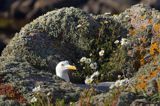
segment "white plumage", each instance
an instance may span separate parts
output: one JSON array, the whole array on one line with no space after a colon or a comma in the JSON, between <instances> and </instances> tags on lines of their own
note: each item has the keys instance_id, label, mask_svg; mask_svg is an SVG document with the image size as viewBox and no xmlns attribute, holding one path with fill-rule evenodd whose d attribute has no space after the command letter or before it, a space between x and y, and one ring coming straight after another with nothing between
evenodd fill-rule
<instances>
[{"instance_id":1,"label":"white plumage","mask_svg":"<svg viewBox=\"0 0 160 106\"><path fill-rule=\"evenodd\" d=\"M61 78L65 80L66 82L70 82L70 79L68 73L69 70L77 70L75 66L70 65L68 61L62 61L58 63L56 67L56 75Z\"/></svg>"}]
</instances>

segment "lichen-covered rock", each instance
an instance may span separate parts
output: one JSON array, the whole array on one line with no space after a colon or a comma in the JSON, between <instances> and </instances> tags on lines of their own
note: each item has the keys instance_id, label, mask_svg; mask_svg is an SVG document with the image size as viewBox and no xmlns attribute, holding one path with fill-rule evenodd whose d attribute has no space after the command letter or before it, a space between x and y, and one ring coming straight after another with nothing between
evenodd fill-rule
<instances>
[{"instance_id":1,"label":"lichen-covered rock","mask_svg":"<svg viewBox=\"0 0 160 106\"><path fill-rule=\"evenodd\" d=\"M47 13L47 14L35 20L31 23L27 25L18 33L17 33L13 39L3 52L0 60L1 62L0 67L2 80L5 84L7 82L13 84L29 101L31 98L32 89L40 84L41 86L45 88L46 92L51 90L55 97L62 99L69 100L77 100L79 96L81 89L74 86L76 85L69 84L59 80L60 79L56 80L56 77L53 77L55 72L55 65L60 61L65 59L74 62L78 59L77 58L86 52L89 45L87 43L94 34L99 25L93 18L82 11L71 7L72 8L62 8L62 9ZM76 26L80 24L84 25L82 29L78 29Z\"/></svg>"},{"instance_id":2,"label":"lichen-covered rock","mask_svg":"<svg viewBox=\"0 0 160 106\"><path fill-rule=\"evenodd\" d=\"M3 52L0 58L0 74L3 83L10 83L20 91L29 102L32 96L32 89L40 84L42 88L45 88L45 92L51 91L56 99L63 99L67 102L71 100L77 100L82 89L79 88L74 85L63 82L58 79L54 76L55 72L55 67L58 62L62 60L68 60L77 64L79 59L84 55L89 53L91 49L96 49L94 44L93 40L98 38L104 34L106 35L101 38L104 41L100 44L111 44L107 47L108 54L112 52L112 48L113 42L116 37L120 37L121 33L120 26L110 18L100 17L95 18L84 12L78 9L72 7L70 8L63 8L55 11L49 12L43 16L40 17L35 20L21 29L21 31L15 35L15 36L12 40L7 46ZM101 27L104 27L103 21L107 22L106 28L101 30ZM113 34L111 33L114 29L119 29ZM86 73L82 71L78 73ZM109 23L113 23L110 26ZM97 34L101 31L101 34ZM112 34L113 36L109 36ZM97 50L93 51L96 52Z\"/></svg>"},{"instance_id":3,"label":"lichen-covered rock","mask_svg":"<svg viewBox=\"0 0 160 106\"><path fill-rule=\"evenodd\" d=\"M55 98L64 99L66 102L78 100L81 89L77 87L73 84L69 84L58 79L55 75L55 67L58 62L62 60L68 60L74 63L79 67L80 71L75 75L83 78L86 76L91 74L94 70L83 70L83 68L79 66L79 59L84 56L89 56L92 58L91 62L95 61L99 64L97 70L99 70L101 74L101 80L103 81L116 79L118 74L122 74L126 77L131 77L135 75L131 80L135 86L140 86L137 80L138 76L134 74L139 70L138 74L139 73L147 73L148 75L149 70L155 70L152 74L150 78L152 78L159 73L159 55L160 51L159 46L160 45L159 40L160 27L159 20L159 12L151 9L142 5L137 5L129 9L119 15L110 16L105 14L98 16L93 16L86 13L78 9L72 7L68 8L64 8L50 12L36 19L32 22L23 27L19 33L17 33L10 43L7 46L3 52L0 58L0 73L1 79L3 83L10 83L20 91L28 101L32 98L32 89L39 85L47 92L51 91ZM118 100L118 98L122 89L114 92L114 90L109 92L105 97L111 98L108 100L114 99ZM99 52L102 48L105 52L103 57L99 57ZM101 103L106 98L99 98ZM128 92L132 91L127 87ZM147 68L148 66L152 66L148 69ZM109 93L114 93L114 97L112 94ZM115 43L116 40L119 43ZM115 100L115 105L117 102Z\"/></svg>"},{"instance_id":4,"label":"lichen-covered rock","mask_svg":"<svg viewBox=\"0 0 160 106\"><path fill-rule=\"evenodd\" d=\"M110 16L104 17L95 17L88 14L78 9L72 7L70 8L64 8L50 12L38 18L32 22L23 27L19 33L17 33L10 43L7 46L3 52L0 58L0 74L2 78L2 83L10 83L20 91L28 101L31 99L32 89L37 86L40 85L45 88L46 92L50 91L57 97L61 99L65 99L65 101L73 100L77 100L79 96L81 89L75 86L76 85L71 85L62 81L57 80L54 76L55 71L55 67L58 62L62 60L68 60L77 64L80 58L86 54L90 53L92 49L95 53L100 50L95 47L94 40L98 38L102 41L99 45L106 46L106 52L108 55L106 58L110 58L109 57L109 54L113 52L113 43L116 38L122 36L123 32L120 25L110 18ZM82 71L78 73L85 73L85 71ZM116 29L118 30L112 34L112 33ZM89 74L87 73L82 75Z\"/></svg>"},{"instance_id":5,"label":"lichen-covered rock","mask_svg":"<svg viewBox=\"0 0 160 106\"><path fill-rule=\"evenodd\" d=\"M105 105L120 105L120 102L117 101L121 99L122 98L126 98L126 96L121 94L123 93L121 92L135 93L135 98L132 100L127 99L123 101L123 104L127 104L128 105L132 103L135 99L141 99L145 98L148 104L153 104L157 105L159 102L159 93L160 75L159 77L160 69L160 38L159 34L160 32L159 28L160 26L159 22L160 22L159 18L160 14L157 10L149 8L148 6L145 6L141 4L138 4L127 10L119 15L112 16L112 18L116 20L116 22L119 22L128 31L126 38L127 44L119 48L117 48L117 52L115 52L116 56L113 53L113 57L111 57L112 62L110 62L116 66L121 65L122 61L118 61L119 63L115 64L117 61L114 61L119 59L120 56L122 60L124 59L122 66L118 67L122 71L123 71L125 76L133 76L130 80L128 85L127 86L122 86L109 91L104 98L99 95L93 97L93 100L97 98L101 100L103 98ZM126 54L125 55L120 55L121 51ZM102 102L100 102L95 103L98 104ZM122 46L124 43L123 44L120 42Z\"/></svg>"},{"instance_id":6,"label":"lichen-covered rock","mask_svg":"<svg viewBox=\"0 0 160 106\"><path fill-rule=\"evenodd\" d=\"M61 60L65 59L75 63L77 63L80 58L86 54L88 54L93 51L93 53L97 53L101 47L104 47L106 51L105 61L102 63L109 61L110 55L116 47L115 48L114 43L115 39L119 38L127 32L119 24L109 17L111 16L103 17L97 17L91 16L84 12L79 9L78 9L72 8L62 8L62 9L50 12L40 17L24 27L22 29L19 33L17 33L13 39L3 52L2 55L2 63L6 64L1 64L1 68L5 68L8 60L10 65L11 61L21 63L26 62L35 68L42 69L54 73L55 65ZM112 70L112 66L108 68L108 71L104 72L107 69L103 68L106 67L104 63L102 70L105 75L110 75L109 71ZM85 73L85 71L81 71L82 75L90 74L92 73ZM93 43L98 39L100 43ZM114 78L113 73L112 73L111 79ZM3 59L3 57L7 57L9 59ZM120 69L116 72L120 73ZM118 74L115 72L116 76ZM113 30L117 30L116 32ZM97 48L94 47L97 46Z\"/></svg>"},{"instance_id":7,"label":"lichen-covered rock","mask_svg":"<svg viewBox=\"0 0 160 106\"><path fill-rule=\"evenodd\" d=\"M21 106L19 103L13 100L8 100L4 101L0 101L0 106Z\"/></svg>"},{"instance_id":8,"label":"lichen-covered rock","mask_svg":"<svg viewBox=\"0 0 160 106\"><path fill-rule=\"evenodd\" d=\"M122 92L120 96L119 97L117 104L117 106L126 106L130 105L135 98L136 98L136 94L129 92Z\"/></svg>"},{"instance_id":9,"label":"lichen-covered rock","mask_svg":"<svg viewBox=\"0 0 160 106\"><path fill-rule=\"evenodd\" d=\"M20 105L17 101L11 100L7 100L7 97L4 95L0 95L0 106L20 106Z\"/></svg>"}]
</instances>

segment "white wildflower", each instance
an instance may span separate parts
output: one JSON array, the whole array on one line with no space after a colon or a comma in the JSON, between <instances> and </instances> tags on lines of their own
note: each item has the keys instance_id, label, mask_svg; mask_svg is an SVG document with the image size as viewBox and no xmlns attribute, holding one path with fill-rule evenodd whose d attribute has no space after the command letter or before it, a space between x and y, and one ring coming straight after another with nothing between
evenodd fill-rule
<instances>
[{"instance_id":1,"label":"white wildflower","mask_svg":"<svg viewBox=\"0 0 160 106\"><path fill-rule=\"evenodd\" d=\"M40 84L39 86L34 88L32 91L33 92L37 92L41 91L41 89Z\"/></svg>"},{"instance_id":2,"label":"white wildflower","mask_svg":"<svg viewBox=\"0 0 160 106\"><path fill-rule=\"evenodd\" d=\"M47 96L50 96L51 94L51 92L49 92L48 91Z\"/></svg>"},{"instance_id":3,"label":"white wildflower","mask_svg":"<svg viewBox=\"0 0 160 106\"><path fill-rule=\"evenodd\" d=\"M97 71L93 73L90 78L98 77L100 73Z\"/></svg>"},{"instance_id":4,"label":"white wildflower","mask_svg":"<svg viewBox=\"0 0 160 106\"><path fill-rule=\"evenodd\" d=\"M117 40L113 43L118 44L119 42L119 40Z\"/></svg>"},{"instance_id":5,"label":"white wildflower","mask_svg":"<svg viewBox=\"0 0 160 106\"><path fill-rule=\"evenodd\" d=\"M91 84L92 83L94 79L93 78L89 78L88 75L85 80L85 84Z\"/></svg>"},{"instance_id":6,"label":"white wildflower","mask_svg":"<svg viewBox=\"0 0 160 106\"><path fill-rule=\"evenodd\" d=\"M90 64L90 68L95 70L96 68L97 70L97 63L95 62Z\"/></svg>"},{"instance_id":7,"label":"white wildflower","mask_svg":"<svg viewBox=\"0 0 160 106\"><path fill-rule=\"evenodd\" d=\"M108 88L112 89L116 86L113 84Z\"/></svg>"},{"instance_id":8,"label":"white wildflower","mask_svg":"<svg viewBox=\"0 0 160 106\"><path fill-rule=\"evenodd\" d=\"M160 15L157 15L158 20L160 17Z\"/></svg>"},{"instance_id":9,"label":"white wildflower","mask_svg":"<svg viewBox=\"0 0 160 106\"><path fill-rule=\"evenodd\" d=\"M108 24L108 21L104 21L105 24Z\"/></svg>"},{"instance_id":10,"label":"white wildflower","mask_svg":"<svg viewBox=\"0 0 160 106\"><path fill-rule=\"evenodd\" d=\"M110 12L106 12L106 13L103 14L105 15L110 15L111 13Z\"/></svg>"},{"instance_id":11,"label":"white wildflower","mask_svg":"<svg viewBox=\"0 0 160 106\"><path fill-rule=\"evenodd\" d=\"M37 102L37 98L35 97L34 97L29 101L32 103Z\"/></svg>"},{"instance_id":12,"label":"white wildflower","mask_svg":"<svg viewBox=\"0 0 160 106\"><path fill-rule=\"evenodd\" d=\"M99 56L104 56L105 51L103 50L102 49L99 53Z\"/></svg>"},{"instance_id":13,"label":"white wildflower","mask_svg":"<svg viewBox=\"0 0 160 106\"><path fill-rule=\"evenodd\" d=\"M128 39L124 38L123 39L122 37L121 42L122 47L123 45L127 45L129 43Z\"/></svg>"},{"instance_id":14,"label":"white wildflower","mask_svg":"<svg viewBox=\"0 0 160 106\"><path fill-rule=\"evenodd\" d=\"M87 58L85 62L85 63L90 64L91 63L91 59L89 58Z\"/></svg>"},{"instance_id":15,"label":"white wildflower","mask_svg":"<svg viewBox=\"0 0 160 106\"><path fill-rule=\"evenodd\" d=\"M70 105L73 105L75 103L71 102L70 101Z\"/></svg>"},{"instance_id":16,"label":"white wildflower","mask_svg":"<svg viewBox=\"0 0 160 106\"><path fill-rule=\"evenodd\" d=\"M115 87L119 87L121 82L121 80L117 80L115 83Z\"/></svg>"},{"instance_id":17,"label":"white wildflower","mask_svg":"<svg viewBox=\"0 0 160 106\"><path fill-rule=\"evenodd\" d=\"M80 23L78 26L77 24L77 28L83 27L82 26Z\"/></svg>"},{"instance_id":18,"label":"white wildflower","mask_svg":"<svg viewBox=\"0 0 160 106\"><path fill-rule=\"evenodd\" d=\"M127 18L129 18L129 15L124 16Z\"/></svg>"},{"instance_id":19,"label":"white wildflower","mask_svg":"<svg viewBox=\"0 0 160 106\"><path fill-rule=\"evenodd\" d=\"M80 60L81 63L85 62L87 59L86 57L82 57Z\"/></svg>"},{"instance_id":20,"label":"white wildflower","mask_svg":"<svg viewBox=\"0 0 160 106\"><path fill-rule=\"evenodd\" d=\"M85 67L82 68L85 69Z\"/></svg>"},{"instance_id":21,"label":"white wildflower","mask_svg":"<svg viewBox=\"0 0 160 106\"><path fill-rule=\"evenodd\" d=\"M123 86L129 82L129 80L127 79L123 79L122 81L121 79L120 86Z\"/></svg>"},{"instance_id":22,"label":"white wildflower","mask_svg":"<svg viewBox=\"0 0 160 106\"><path fill-rule=\"evenodd\" d=\"M118 75L118 79L121 79L121 75Z\"/></svg>"},{"instance_id":23,"label":"white wildflower","mask_svg":"<svg viewBox=\"0 0 160 106\"><path fill-rule=\"evenodd\" d=\"M87 76L85 80L85 84L90 84L94 81L94 77L98 77L100 73L98 71L94 72L90 77Z\"/></svg>"}]
</instances>

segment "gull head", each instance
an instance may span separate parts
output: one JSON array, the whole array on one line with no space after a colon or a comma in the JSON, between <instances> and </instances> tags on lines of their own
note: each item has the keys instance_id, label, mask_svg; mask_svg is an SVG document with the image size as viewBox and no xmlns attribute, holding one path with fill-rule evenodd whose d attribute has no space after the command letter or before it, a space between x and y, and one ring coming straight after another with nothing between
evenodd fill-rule
<instances>
[{"instance_id":1,"label":"gull head","mask_svg":"<svg viewBox=\"0 0 160 106\"><path fill-rule=\"evenodd\" d=\"M63 79L67 82L70 82L70 77L69 79L68 71L73 71L78 69L74 66L72 65L70 65L68 61L62 61L58 63L56 67L56 75L62 79Z\"/></svg>"}]
</instances>

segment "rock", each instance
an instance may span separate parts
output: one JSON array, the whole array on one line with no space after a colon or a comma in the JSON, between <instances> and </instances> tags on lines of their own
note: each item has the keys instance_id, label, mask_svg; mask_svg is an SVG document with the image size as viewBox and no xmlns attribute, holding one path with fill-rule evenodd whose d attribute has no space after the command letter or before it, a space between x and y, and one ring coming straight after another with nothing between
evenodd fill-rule
<instances>
[{"instance_id":1,"label":"rock","mask_svg":"<svg viewBox=\"0 0 160 106\"><path fill-rule=\"evenodd\" d=\"M136 94L129 92L122 92L119 97L118 101L117 106L129 106L132 102L133 101L136 99Z\"/></svg>"},{"instance_id":2,"label":"rock","mask_svg":"<svg viewBox=\"0 0 160 106\"><path fill-rule=\"evenodd\" d=\"M15 36L9 44L4 50L0 59L1 62L0 67L0 74L4 83L9 82L19 90L29 102L32 97L32 89L37 86L41 84L41 87L45 89L45 92L51 91L55 99L64 99L66 103L71 100L74 101L78 100L80 92L83 90L78 87L77 88L74 84L70 84L63 81L54 77L55 71L55 65L60 61L65 59L70 61L74 63L78 57L84 54L88 47L87 43L92 36L95 32L99 25L93 18L84 12L78 9L72 8L62 8L62 9L50 12L43 16L35 20L31 23L22 28L22 30L18 33ZM76 26L81 23L85 25L82 30L76 29Z\"/></svg>"},{"instance_id":3,"label":"rock","mask_svg":"<svg viewBox=\"0 0 160 106\"><path fill-rule=\"evenodd\" d=\"M14 35L14 33L18 32L22 26L41 15L51 10L60 8L65 7L70 7L72 6L80 8L89 13L96 14L100 14L107 13L107 12L115 14L115 13L119 13L123 11L133 5L141 2L157 9L159 9L160 5L159 0L151 0L153 1L147 0L103 0L75 0L77 1L71 0L70 1L64 0L49 0L45 1L41 0L13 0L1 0L0 3L0 27L1 27L0 31L5 35L7 40L12 38ZM1 48L4 49L4 48L5 47ZM1 49L0 52L2 51Z\"/></svg>"},{"instance_id":4,"label":"rock","mask_svg":"<svg viewBox=\"0 0 160 106\"><path fill-rule=\"evenodd\" d=\"M158 103L151 103L147 101L144 99L136 99L136 100L132 102L131 106L139 106L143 105L148 106L159 106L160 104Z\"/></svg>"},{"instance_id":5,"label":"rock","mask_svg":"<svg viewBox=\"0 0 160 106\"><path fill-rule=\"evenodd\" d=\"M8 100L4 101L0 101L0 106L21 106L19 103L13 100Z\"/></svg>"},{"instance_id":6,"label":"rock","mask_svg":"<svg viewBox=\"0 0 160 106\"><path fill-rule=\"evenodd\" d=\"M112 19L109 16L105 18L100 16L94 17L78 9L72 7L70 8L63 8L55 11L49 12L45 15L38 18L31 23L22 28L22 30L18 33L15 36L10 43L3 52L2 54L2 58L4 57L8 57L10 58L4 60L5 66L3 63L1 67L5 67L8 60L13 62L13 66L14 64L18 65L16 67L22 64L27 66L24 67L29 67L30 65L37 69L47 70L48 71L54 73L55 66L59 61L64 60L68 60L75 63L76 64L82 56L84 56L87 52L91 52L89 50L96 49L90 47L95 46L93 42L97 37L97 33L99 33L99 29L102 27L101 22L105 21L109 22L107 24L106 31L104 28L104 35L102 39L107 39L103 41L102 45L108 45L112 43L110 46L114 45L113 42L115 39L120 37L124 35L126 31L121 27L119 23L116 22ZM113 47L106 47L106 53L108 50L108 57L106 58L109 58L110 52L111 52L117 47L111 48ZM108 40L108 38L112 32L113 28L118 29L122 29L117 31ZM80 28L77 28L78 24L84 26ZM117 75L116 71L114 75L114 76ZM107 75L108 72L103 73ZM110 76L114 79L116 77ZM110 27L109 24L113 24ZM23 72L21 76L23 76Z\"/></svg>"},{"instance_id":7,"label":"rock","mask_svg":"<svg viewBox=\"0 0 160 106\"><path fill-rule=\"evenodd\" d=\"M72 7L68 8L63 8L58 10L52 11L36 19L32 22L23 27L19 33L16 33L14 37L3 51L0 60L0 75L3 83L10 83L19 90L29 102L32 97L32 89L39 85L46 90L45 92L51 91L53 95L54 99L64 99L65 102L76 101L78 100L82 89L72 84L67 83L55 77L55 67L58 62L62 60L68 60L78 65L77 61L83 56L92 50L98 52L98 47L105 47L107 55L105 58L106 61L101 68L104 75L104 80L109 79L116 79L116 76L122 73L128 77L132 77L138 70L144 70L140 67L145 67L149 66L145 60L141 62L143 59L143 55L146 56L149 50L146 48L151 48L153 42L159 41L157 34L160 30L154 27L157 24L159 12L143 5L139 4L132 7L119 15L110 16L105 14L96 16L87 14L81 10ZM117 46L113 43L117 40L121 40L125 38L128 41L126 45L121 45ZM122 95L126 100L126 102L131 103L131 100L126 99L135 96L129 93L126 95ZM152 55L155 55L160 52L155 47L152 52ZM101 99L98 95L97 97L100 104L104 100L103 95ZM99 39L101 44L96 46L95 39ZM152 19L157 21L150 22L150 16L152 16ZM146 38L146 42L143 42L143 37ZM128 55L130 49L132 56ZM107 98L109 94L104 94ZM144 48L146 49L139 49L139 47ZM143 25L144 25L146 29L144 29ZM86 73L81 71L80 73ZM136 31L136 33L132 32ZM83 75L87 75L87 73ZM136 76L133 78L137 78Z\"/></svg>"},{"instance_id":8,"label":"rock","mask_svg":"<svg viewBox=\"0 0 160 106\"><path fill-rule=\"evenodd\" d=\"M147 92L145 88L151 88L150 92L148 92L148 94L157 95L157 85L158 87L157 83L159 83L159 77L160 57L160 53L159 49L160 45L159 40L160 42L159 35L159 17L160 13L156 10L144 5L140 4L138 4L129 9L128 9L119 15L115 15L111 17L113 18L128 30L127 38L126 36L120 36L129 39L130 44L126 46L124 46L125 49L123 53L125 54L126 52L126 55L120 55L120 49L116 51L118 51L118 54L115 50L116 55L112 55L114 57L109 59L111 60L113 59L112 64L115 64L114 67L120 66L122 62L123 61L119 62L117 57L119 56L125 60L126 58L127 62L126 60L122 65L121 71L124 71L123 75L125 74L127 77L134 76L130 79L129 84L130 82L129 87L124 87L117 89L110 90L109 92L104 94L106 96L100 97L102 96L98 95L92 98L93 100L98 98L98 100L97 101L102 99L104 97L106 97L102 100L104 100L107 105L112 105L116 103L117 105L117 97L118 99L118 105L122 105L120 104L123 103L127 105L131 104L134 100L140 98L144 98L143 94L142 89ZM147 101L147 103L154 104L154 102L159 101L157 97L156 100L152 101ZM94 104L100 104L104 102L102 102L97 102ZM131 94L131 92L135 92L138 94ZM128 94L124 95L126 94L122 92L128 92ZM146 94L148 98L151 96ZM147 39L143 42L142 39ZM102 15L104 17L109 15ZM121 102L121 100L123 100L126 102ZM142 59L141 56L145 56ZM155 84L155 80L152 79L156 79L156 83ZM129 97L133 98L131 99L127 98ZM154 55L156 58L153 59ZM148 82L150 82L149 84L148 86ZM155 45L155 47L152 46ZM151 19L152 21L149 20ZM118 39L119 40L122 38Z\"/></svg>"},{"instance_id":9,"label":"rock","mask_svg":"<svg viewBox=\"0 0 160 106\"><path fill-rule=\"evenodd\" d=\"M147 95L153 96L151 95L158 93L158 82L157 84L158 80L157 82L156 78L154 78L148 81L147 91ZM158 78L157 77L157 79L158 79Z\"/></svg>"},{"instance_id":10,"label":"rock","mask_svg":"<svg viewBox=\"0 0 160 106\"><path fill-rule=\"evenodd\" d=\"M146 104L144 103L147 103L146 99L137 99L133 101L131 105L131 106L144 105Z\"/></svg>"},{"instance_id":11,"label":"rock","mask_svg":"<svg viewBox=\"0 0 160 106\"><path fill-rule=\"evenodd\" d=\"M40 0L1 0L0 3L0 32L1 30L0 36L1 37L1 35L5 35L5 39L2 40L1 38L0 39L3 43L7 38L7 40L12 38L16 32L18 32L21 28L23 26L27 23L41 15L44 14L49 11L52 10L59 8L66 7L74 6L77 7L77 6L79 7L88 1L86 0L75 0L77 1L72 0L68 1L64 0L46 0L48 1ZM3 50L0 50L0 54L2 51ZM6 45L6 44L4 45L5 47ZM4 47L1 48L4 49ZM8 44L9 42L6 43Z\"/></svg>"},{"instance_id":12,"label":"rock","mask_svg":"<svg viewBox=\"0 0 160 106\"><path fill-rule=\"evenodd\" d=\"M8 98L7 97L6 95L0 95L0 101L4 101Z\"/></svg>"}]
</instances>

